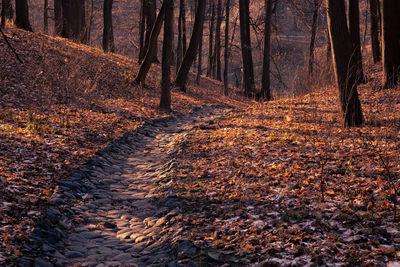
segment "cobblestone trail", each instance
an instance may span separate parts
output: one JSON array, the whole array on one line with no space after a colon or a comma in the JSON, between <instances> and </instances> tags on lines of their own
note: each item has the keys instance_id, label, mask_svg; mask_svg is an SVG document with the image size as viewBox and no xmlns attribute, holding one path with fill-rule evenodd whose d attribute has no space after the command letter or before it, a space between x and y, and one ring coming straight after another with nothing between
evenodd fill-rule
<instances>
[{"instance_id":1,"label":"cobblestone trail","mask_svg":"<svg viewBox=\"0 0 400 267\"><path fill-rule=\"evenodd\" d=\"M203 123L212 121L215 117L222 116L226 109L219 107L204 107L195 110L188 116L177 115L157 120L150 121L133 133L129 133L98 153L70 177L60 182L57 190L50 203L50 207L40 223L31 235L30 241L25 244L25 253L18 261L18 265L27 266L107 266L182 266L176 256L195 253L196 247L182 237L181 213L179 199L171 193L160 198L158 182L163 181L168 185L168 173L174 166L173 156L177 144L184 139L188 131Z\"/></svg>"}]
</instances>

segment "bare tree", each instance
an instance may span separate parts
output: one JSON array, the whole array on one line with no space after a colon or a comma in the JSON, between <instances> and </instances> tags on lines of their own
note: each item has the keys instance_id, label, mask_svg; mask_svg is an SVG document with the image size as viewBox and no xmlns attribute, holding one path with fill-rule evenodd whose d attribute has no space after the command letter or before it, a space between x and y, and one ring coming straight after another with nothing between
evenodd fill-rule
<instances>
[{"instance_id":1,"label":"bare tree","mask_svg":"<svg viewBox=\"0 0 400 267\"><path fill-rule=\"evenodd\" d=\"M309 48L309 54L308 75L308 86L310 87L312 83L313 77L314 56L315 45L316 35L317 35L318 23L319 13L322 2L322 0L314 0L313 3L314 3L313 14L311 29L311 36Z\"/></svg>"},{"instance_id":2,"label":"bare tree","mask_svg":"<svg viewBox=\"0 0 400 267\"><path fill-rule=\"evenodd\" d=\"M215 53L213 65L213 77L216 79L220 81L222 80L221 75L221 34L222 14L222 0L217 0L217 16L215 32Z\"/></svg>"},{"instance_id":3,"label":"bare tree","mask_svg":"<svg viewBox=\"0 0 400 267\"><path fill-rule=\"evenodd\" d=\"M177 53L177 57L176 72L177 72L182 62L182 60L187 48L186 37L186 9L185 0L180 0L179 10L178 27L178 36Z\"/></svg>"},{"instance_id":4,"label":"bare tree","mask_svg":"<svg viewBox=\"0 0 400 267\"><path fill-rule=\"evenodd\" d=\"M29 9L27 0L16 0L15 3L15 14L16 16L15 21L15 25L20 28L29 31L33 31L29 20Z\"/></svg>"},{"instance_id":5,"label":"bare tree","mask_svg":"<svg viewBox=\"0 0 400 267\"><path fill-rule=\"evenodd\" d=\"M380 47L379 32L379 19L380 21L379 14L379 0L369 0L370 6L370 14L371 20L370 27L371 41L374 64L380 61L381 59Z\"/></svg>"},{"instance_id":6,"label":"bare tree","mask_svg":"<svg viewBox=\"0 0 400 267\"><path fill-rule=\"evenodd\" d=\"M249 4L249 0L239 0L240 24L241 45L242 57L243 79L242 83L247 96L254 96L255 92L255 85L253 65L250 32L250 23Z\"/></svg>"},{"instance_id":7,"label":"bare tree","mask_svg":"<svg viewBox=\"0 0 400 267\"><path fill-rule=\"evenodd\" d=\"M87 34L86 19L85 2L80 0L62 0L62 20L63 18L62 32L61 37L68 38L78 42L87 43Z\"/></svg>"},{"instance_id":8,"label":"bare tree","mask_svg":"<svg viewBox=\"0 0 400 267\"><path fill-rule=\"evenodd\" d=\"M347 4L348 10L348 26L351 40L353 48L353 55L352 55L355 59L357 67L355 71L357 72L357 82L361 84L364 80L363 66L362 59L361 47L360 38L360 25L359 4L359 0L348 0Z\"/></svg>"},{"instance_id":9,"label":"bare tree","mask_svg":"<svg viewBox=\"0 0 400 267\"><path fill-rule=\"evenodd\" d=\"M62 0L54 0L54 31L57 36L61 36L62 34L63 21L62 12Z\"/></svg>"},{"instance_id":10,"label":"bare tree","mask_svg":"<svg viewBox=\"0 0 400 267\"><path fill-rule=\"evenodd\" d=\"M263 65L262 79L261 94L261 98L265 100L271 100L270 79L270 58L271 36L271 28L272 6L272 0L265 0L265 20L264 25L265 23L264 34L264 42Z\"/></svg>"},{"instance_id":11,"label":"bare tree","mask_svg":"<svg viewBox=\"0 0 400 267\"><path fill-rule=\"evenodd\" d=\"M166 6L165 6L168 2L169 1L164 1L152 29L149 42L148 48L145 56L142 63L141 64L138 74L137 74L135 79L135 83L139 84L144 82L152 64L155 60L157 51L157 45L158 37L162 27L165 15Z\"/></svg>"},{"instance_id":12,"label":"bare tree","mask_svg":"<svg viewBox=\"0 0 400 267\"><path fill-rule=\"evenodd\" d=\"M328 24L331 43L331 48L336 80L339 91L339 96L344 119L344 126L348 127L355 126L360 126L363 122L363 116L357 90L357 77L356 73L357 67L357 63L353 55L353 46L350 39L350 34L348 28L347 29L345 4L344 0L326 0L327 14Z\"/></svg>"},{"instance_id":13,"label":"bare tree","mask_svg":"<svg viewBox=\"0 0 400 267\"><path fill-rule=\"evenodd\" d=\"M226 97L229 93L229 83L228 79L229 63L229 33L230 13L230 0L227 0L226 4L225 19L225 30L224 49L224 94Z\"/></svg>"},{"instance_id":14,"label":"bare tree","mask_svg":"<svg viewBox=\"0 0 400 267\"><path fill-rule=\"evenodd\" d=\"M400 1L394 0L383 0L382 5L382 46L383 68L383 82L384 88L391 88L395 86L398 82L399 78L400 62L400 26Z\"/></svg>"},{"instance_id":15,"label":"bare tree","mask_svg":"<svg viewBox=\"0 0 400 267\"><path fill-rule=\"evenodd\" d=\"M209 11L211 14L211 16L209 26L209 42L208 57L207 76L207 77L211 77L212 73L213 61L214 50L213 52L214 36L215 16L215 5L214 0L210 0L209 5Z\"/></svg>"},{"instance_id":16,"label":"bare tree","mask_svg":"<svg viewBox=\"0 0 400 267\"><path fill-rule=\"evenodd\" d=\"M104 0L103 9L103 18L104 22L103 35L103 50L106 52L114 52L115 49L113 32L112 15L112 10L113 0Z\"/></svg>"},{"instance_id":17,"label":"bare tree","mask_svg":"<svg viewBox=\"0 0 400 267\"><path fill-rule=\"evenodd\" d=\"M203 28L204 18L205 16L206 0L198 0L194 24L192 34L189 45L181 65L178 71L177 76L175 82L175 86L179 88L182 91L186 92L186 88L185 86L187 81L187 77L190 69L197 54L197 51L199 47L199 43L201 38L201 29Z\"/></svg>"},{"instance_id":18,"label":"bare tree","mask_svg":"<svg viewBox=\"0 0 400 267\"><path fill-rule=\"evenodd\" d=\"M162 75L161 86L162 92L161 90L160 108L166 110L171 110L171 78L172 52L173 47L172 43L173 39L173 24L174 4L174 0L163 0L167 3L166 6L165 17L163 46L162 55Z\"/></svg>"}]
</instances>

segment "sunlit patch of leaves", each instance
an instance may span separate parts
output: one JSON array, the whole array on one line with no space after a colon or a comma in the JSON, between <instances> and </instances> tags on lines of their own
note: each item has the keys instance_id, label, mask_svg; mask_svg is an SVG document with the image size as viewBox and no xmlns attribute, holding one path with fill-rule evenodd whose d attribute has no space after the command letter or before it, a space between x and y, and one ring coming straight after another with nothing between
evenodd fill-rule
<instances>
[{"instance_id":1,"label":"sunlit patch of leaves","mask_svg":"<svg viewBox=\"0 0 400 267\"><path fill-rule=\"evenodd\" d=\"M184 220L189 229L188 234L194 242L203 248L203 257L207 257L206 249L213 249L219 255L225 255L232 251L233 256L245 263L253 263L272 258L282 259L286 264L295 261L300 265L309 260L318 266L339 261L351 265L370 264L374 265L386 263L390 260L396 260L395 255L399 250L400 233L399 220L394 215L398 194L400 163L400 113L400 92L395 90L375 91L368 84L359 88L367 121L373 113L379 112L379 122L369 123L362 128L342 129L335 89L329 88L300 98L275 101L232 113L208 126L201 127L189 135L185 143L190 145L178 154L178 167L174 177L176 193L184 197L186 216ZM225 258L222 262L235 263Z\"/></svg>"}]
</instances>

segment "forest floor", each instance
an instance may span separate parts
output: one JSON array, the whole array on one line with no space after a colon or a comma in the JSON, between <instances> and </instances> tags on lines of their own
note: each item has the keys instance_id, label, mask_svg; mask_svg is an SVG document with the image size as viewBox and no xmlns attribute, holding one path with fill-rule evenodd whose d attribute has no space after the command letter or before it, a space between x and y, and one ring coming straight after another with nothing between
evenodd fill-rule
<instances>
[{"instance_id":1,"label":"forest floor","mask_svg":"<svg viewBox=\"0 0 400 267\"><path fill-rule=\"evenodd\" d=\"M212 265L247 265L261 263L267 265L335 265L339 264L381 266L400 257L400 236L399 215L395 208L398 200L400 161L400 90L379 90L380 68L374 67L369 72L368 82L359 88L366 126L352 129L342 127L335 88L327 87L302 97L278 100L263 104L234 97L224 98L221 83L203 78L200 86L195 86L191 76L187 94L173 93L174 110L185 114L195 107L214 104L230 106L232 110L221 117L198 125L176 144L178 149L167 189L179 198L184 232L180 234L196 246L196 254L181 255L179 260L183 263L194 260ZM149 76L146 87L130 85L137 67L134 60L114 54L105 54L98 50L59 39L12 29L7 34L25 64L20 64L6 46L4 40L0 39L1 64L0 83L0 262L9 264L22 253L22 243L34 229L55 189L58 182L68 176L96 152L126 132L134 130L148 120L169 116L157 110L160 66L155 66Z\"/></svg>"}]
</instances>

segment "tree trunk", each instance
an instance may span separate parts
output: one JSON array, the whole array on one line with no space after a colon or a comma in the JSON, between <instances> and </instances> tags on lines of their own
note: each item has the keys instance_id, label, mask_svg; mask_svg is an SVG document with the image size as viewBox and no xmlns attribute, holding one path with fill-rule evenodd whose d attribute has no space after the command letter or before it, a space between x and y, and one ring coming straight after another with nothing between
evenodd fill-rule
<instances>
[{"instance_id":1,"label":"tree trunk","mask_svg":"<svg viewBox=\"0 0 400 267\"><path fill-rule=\"evenodd\" d=\"M20 28L29 31L33 31L29 21L29 9L28 5L27 0L16 0L15 3L15 8L16 14L15 25Z\"/></svg>"},{"instance_id":2,"label":"tree trunk","mask_svg":"<svg viewBox=\"0 0 400 267\"><path fill-rule=\"evenodd\" d=\"M112 14L112 10L113 0L104 0L103 11L104 26L103 31L103 50L106 52L114 52L115 50L113 33Z\"/></svg>"},{"instance_id":3,"label":"tree trunk","mask_svg":"<svg viewBox=\"0 0 400 267\"><path fill-rule=\"evenodd\" d=\"M225 29L224 48L224 95L227 96L229 95L229 83L228 79L229 59L229 32L230 12L230 0L227 0L226 4L225 25Z\"/></svg>"},{"instance_id":4,"label":"tree trunk","mask_svg":"<svg viewBox=\"0 0 400 267\"><path fill-rule=\"evenodd\" d=\"M357 83L363 83L364 81L363 67L362 58L360 38L360 25L359 4L359 0L348 0L347 7L348 5L348 19L349 31L352 44L353 48L353 57L355 57L356 64L355 69L350 71L356 71L357 75Z\"/></svg>"},{"instance_id":5,"label":"tree trunk","mask_svg":"<svg viewBox=\"0 0 400 267\"><path fill-rule=\"evenodd\" d=\"M378 5L378 1L380 0L370 0L370 11L371 21L370 25L371 39L373 58L375 64L376 63L380 61L381 59L379 35L379 20Z\"/></svg>"},{"instance_id":6,"label":"tree trunk","mask_svg":"<svg viewBox=\"0 0 400 267\"><path fill-rule=\"evenodd\" d=\"M197 72L196 83L199 84L200 84L200 77L202 74L202 56L203 38L203 31L204 27L202 27L201 30L199 46L198 57L198 65Z\"/></svg>"},{"instance_id":7,"label":"tree trunk","mask_svg":"<svg viewBox=\"0 0 400 267\"><path fill-rule=\"evenodd\" d=\"M243 79L242 83L244 88L246 96L254 96L255 92L255 86L253 65L250 32L249 19L250 21L249 12L249 0L239 0L240 18L240 27L241 43L242 57Z\"/></svg>"},{"instance_id":8,"label":"tree trunk","mask_svg":"<svg viewBox=\"0 0 400 267\"><path fill-rule=\"evenodd\" d=\"M60 36L62 35L63 29L62 30L63 26L62 7L62 0L54 0L54 29L55 35Z\"/></svg>"},{"instance_id":9,"label":"tree trunk","mask_svg":"<svg viewBox=\"0 0 400 267\"><path fill-rule=\"evenodd\" d=\"M383 68L383 82L384 88L392 88L396 86L399 80L400 60L400 1L396 0L383 0L382 5L382 46Z\"/></svg>"},{"instance_id":10,"label":"tree trunk","mask_svg":"<svg viewBox=\"0 0 400 267\"><path fill-rule=\"evenodd\" d=\"M321 1L319 0L314 0L314 9L312 22L311 29L311 37L309 49L309 56L308 77L308 84L309 88L311 87L313 79L313 73L314 59L315 41L318 27L318 23L319 11L321 5Z\"/></svg>"},{"instance_id":11,"label":"tree trunk","mask_svg":"<svg viewBox=\"0 0 400 267\"><path fill-rule=\"evenodd\" d=\"M1 28L4 29L6 24L6 20L12 20L13 18L13 8L11 2L11 0L3 0L2 3L1 20Z\"/></svg>"},{"instance_id":12,"label":"tree trunk","mask_svg":"<svg viewBox=\"0 0 400 267\"><path fill-rule=\"evenodd\" d=\"M198 2L192 34L190 41L189 46L186 52L182 63L180 67L175 81L175 85L182 91L186 92L185 84L186 84L188 74L192 64L197 54L197 51L199 47L199 43L201 38L201 30L203 26L204 21L206 4L206 0L198 0Z\"/></svg>"},{"instance_id":13,"label":"tree trunk","mask_svg":"<svg viewBox=\"0 0 400 267\"><path fill-rule=\"evenodd\" d=\"M272 6L272 0L265 0L265 16L264 43L263 66L262 78L261 99L269 101L270 99L271 101L270 79L270 50L271 28Z\"/></svg>"},{"instance_id":14,"label":"tree trunk","mask_svg":"<svg viewBox=\"0 0 400 267\"><path fill-rule=\"evenodd\" d=\"M180 65L182 62L183 56L186 50L186 15L185 8L186 10L185 4L185 0L180 0L179 10L178 27L178 37L177 52L176 73L179 69Z\"/></svg>"},{"instance_id":15,"label":"tree trunk","mask_svg":"<svg viewBox=\"0 0 400 267\"><path fill-rule=\"evenodd\" d=\"M145 0L141 0L140 3L140 11L139 30L139 50L138 63L141 64L144 56L145 54L144 48L145 24L145 19L144 10Z\"/></svg>"},{"instance_id":16,"label":"tree trunk","mask_svg":"<svg viewBox=\"0 0 400 267\"><path fill-rule=\"evenodd\" d=\"M158 37L161 30L165 15L166 6L165 6L168 1L164 1L162 5L159 13L153 26L153 30L151 32L148 48L148 49L141 65L138 73L135 79L135 83L139 84L144 83L145 80L152 63L154 62L156 57Z\"/></svg>"},{"instance_id":17,"label":"tree trunk","mask_svg":"<svg viewBox=\"0 0 400 267\"><path fill-rule=\"evenodd\" d=\"M48 17L49 5L48 0L44 0L43 17L43 29L45 34L48 34Z\"/></svg>"},{"instance_id":18,"label":"tree trunk","mask_svg":"<svg viewBox=\"0 0 400 267\"><path fill-rule=\"evenodd\" d=\"M174 0L164 0L167 4L165 14L164 34L162 56L162 75L161 86L162 92L161 90L160 108L166 110L171 110L171 72L172 58L172 54L173 44L172 46L173 38L173 24L174 4Z\"/></svg>"},{"instance_id":19,"label":"tree trunk","mask_svg":"<svg viewBox=\"0 0 400 267\"><path fill-rule=\"evenodd\" d=\"M215 7L214 0L210 0L209 9L211 13L211 17L209 25L209 47L207 73L207 77L211 77L213 61L213 49L214 39L213 41L214 36L214 32L215 16Z\"/></svg>"},{"instance_id":20,"label":"tree trunk","mask_svg":"<svg viewBox=\"0 0 400 267\"><path fill-rule=\"evenodd\" d=\"M71 39L75 41L84 43L87 42L86 23L85 2L80 0L62 0L62 16L63 20L62 33L62 37Z\"/></svg>"},{"instance_id":21,"label":"tree trunk","mask_svg":"<svg viewBox=\"0 0 400 267\"><path fill-rule=\"evenodd\" d=\"M218 0L217 5L217 17L216 26L215 47L215 56L214 63L215 65L214 70L215 68L214 76L216 80L222 81L221 74L221 34L222 14L222 0Z\"/></svg>"},{"instance_id":22,"label":"tree trunk","mask_svg":"<svg viewBox=\"0 0 400 267\"><path fill-rule=\"evenodd\" d=\"M150 41L150 37L156 18L156 0L142 0L141 3L141 8L140 31L140 44L139 59L139 63L141 63L147 52ZM156 62L157 58L157 50L154 59Z\"/></svg>"},{"instance_id":23,"label":"tree trunk","mask_svg":"<svg viewBox=\"0 0 400 267\"><path fill-rule=\"evenodd\" d=\"M353 55L353 46L350 38L350 34L347 27L345 5L344 0L326 0L327 8L327 15L330 38L331 42L332 54L336 80L339 91L339 96L344 119L344 126L349 127L362 125L363 121L363 116L357 90L357 76L353 69L357 68L357 63Z\"/></svg>"}]
</instances>

